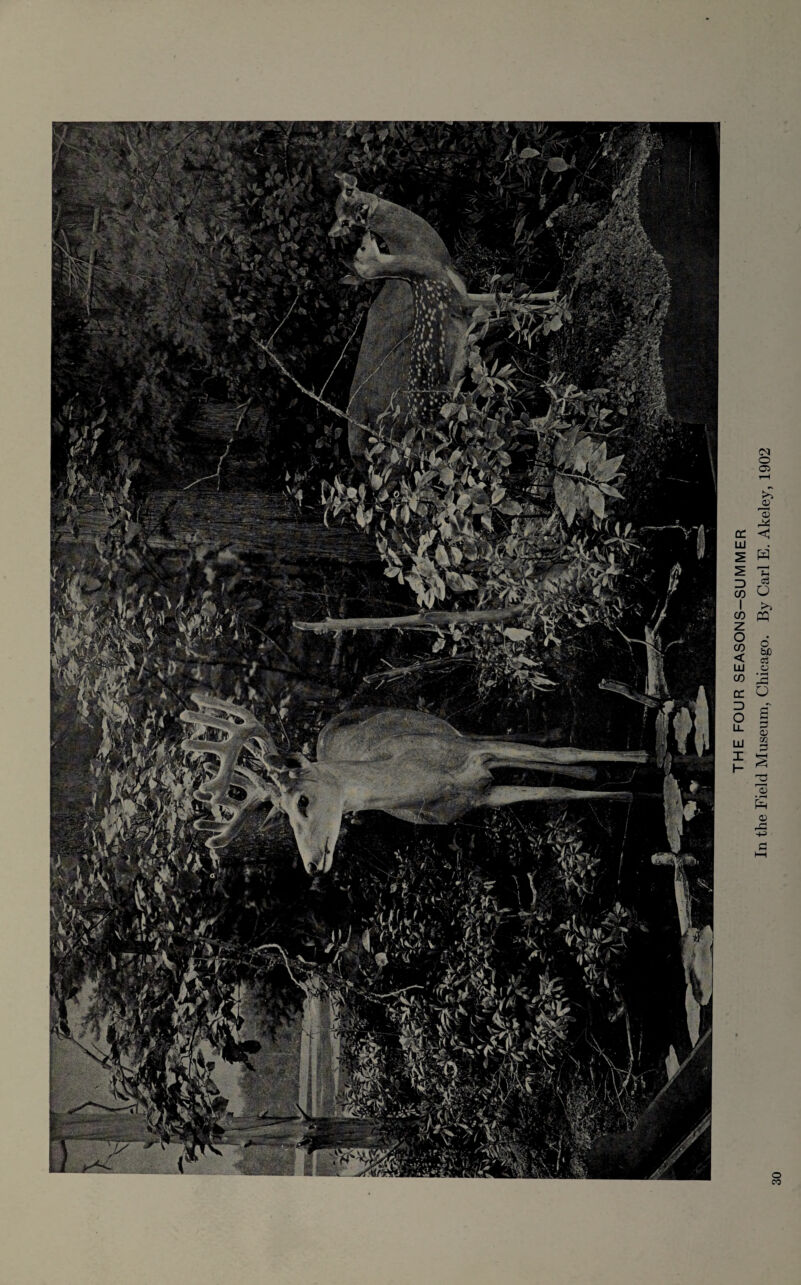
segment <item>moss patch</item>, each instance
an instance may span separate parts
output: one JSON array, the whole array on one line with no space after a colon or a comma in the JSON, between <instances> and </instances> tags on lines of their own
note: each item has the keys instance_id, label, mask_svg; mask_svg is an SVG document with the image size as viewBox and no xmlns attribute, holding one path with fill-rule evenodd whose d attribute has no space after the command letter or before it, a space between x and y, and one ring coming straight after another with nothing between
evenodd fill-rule
<instances>
[{"instance_id":1,"label":"moss patch","mask_svg":"<svg viewBox=\"0 0 801 1285\"><path fill-rule=\"evenodd\" d=\"M609 390L608 404L624 421L629 500L641 500L659 473L658 467L672 435L660 355L660 342L670 299L670 280L662 257L653 247L643 227L639 207L640 180L646 163L661 141L647 126L633 126L616 133L609 147L611 204L584 207L585 216L606 210L593 226L586 228L586 216L575 229L558 220L567 235L568 247L562 288L571 300L572 324L561 332L554 346L553 364L581 388L602 387Z\"/></svg>"}]
</instances>

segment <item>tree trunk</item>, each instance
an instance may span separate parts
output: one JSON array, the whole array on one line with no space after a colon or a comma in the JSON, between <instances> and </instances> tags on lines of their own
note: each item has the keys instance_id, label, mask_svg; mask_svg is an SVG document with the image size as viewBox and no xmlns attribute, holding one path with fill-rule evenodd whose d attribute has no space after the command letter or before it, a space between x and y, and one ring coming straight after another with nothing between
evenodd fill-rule
<instances>
[{"instance_id":1,"label":"tree trunk","mask_svg":"<svg viewBox=\"0 0 801 1285\"><path fill-rule=\"evenodd\" d=\"M296 563L311 559L364 563L378 560L378 555L373 542L359 532L294 520L292 504L285 495L256 492L226 492L190 490L155 492L144 498L139 519L152 548L171 550L190 548L194 543L265 555L283 563ZM91 497L81 503L77 529L58 528L56 534L65 544L90 544L108 530L111 519L98 498Z\"/></svg>"},{"instance_id":2,"label":"tree trunk","mask_svg":"<svg viewBox=\"0 0 801 1285\"><path fill-rule=\"evenodd\" d=\"M302 1149L308 1152L330 1149L386 1149L417 1124L413 1118L383 1121L352 1117L293 1117L227 1116L220 1121L224 1133L213 1140L215 1145L250 1145ZM94 1115L50 1113L50 1141L154 1142L158 1137L149 1129L146 1119L141 1115L117 1111Z\"/></svg>"}]
</instances>

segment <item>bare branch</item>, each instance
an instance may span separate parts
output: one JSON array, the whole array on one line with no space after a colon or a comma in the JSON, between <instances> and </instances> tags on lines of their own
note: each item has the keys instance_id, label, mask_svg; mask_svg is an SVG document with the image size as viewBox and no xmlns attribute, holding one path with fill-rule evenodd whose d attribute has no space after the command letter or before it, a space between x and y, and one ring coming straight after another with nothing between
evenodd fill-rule
<instances>
[{"instance_id":1,"label":"bare branch","mask_svg":"<svg viewBox=\"0 0 801 1285\"><path fill-rule=\"evenodd\" d=\"M330 617L322 621L294 621L292 626L300 631L316 633L334 633L346 630L378 630L400 629L437 631L452 624L481 623L498 623L516 618L529 609L524 603L512 607L466 611L431 611L401 616L334 619Z\"/></svg>"},{"instance_id":2,"label":"bare branch","mask_svg":"<svg viewBox=\"0 0 801 1285\"><path fill-rule=\"evenodd\" d=\"M58 139L54 150L52 164L52 171L55 172L60 155L68 134L69 126L65 124Z\"/></svg>"},{"instance_id":3,"label":"bare branch","mask_svg":"<svg viewBox=\"0 0 801 1285\"><path fill-rule=\"evenodd\" d=\"M92 1100L88 1100L69 1110L66 1114L74 1114L82 1110L87 1107L95 1107L110 1112L124 1112L132 1110L132 1106L112 1106Z\"/></svg>"},{"instance_id":4,"label":"bare branch","mask_svg":"<svg viewBox=\"0 0 801 1285\"><path fill-rule=\"evenodd\" d=\"M265 353L281 372L287 378L306 396L320 405L332 414L361 430L374 440L380 441L387 445L395 446L399 451L403 450L409 458L420 458L420 453L404 447L385 436L374 426L369 426L355 420L350 416L302 384L289 370L269 346L254 338L255 344Z\"/></svg>"},{"instance_id":5,"label":"bare branch","mask_svg":"<svg viewBox=\"0 0 801 1285\"><path fill-rule=\"evenodd\" d=\"M275 328L267 340L267 346L269 347L277 334L286 322L300 299L300 292L298 292L288 310L282 319Z\"/></svg>"},{"instance_id":6,"label":"bare branch","mask_svg":"<svg viewBox=\"0 0 801 1285\"><path fill-rule=\"evenodd\" d=\"M422 660L408 666L398 667L392 666L387 663L387 668L364 676L361 680L361 685L372 683L392 682L424 670L447 667L454 664L463 663L473 663L473 658L465 653L459 653L455 655Z\"/></svg>"},{"instance_id":7,"label":"bare branch","mask_svg":"<svg viewBox=\"0 0 801 1285\"><path fill-rule=\"evenodd\" d=\"M309 982L299 979L293 971L286 952L279 943L266 943L261 946L253 948L252 954L258 954L270 951L276 951L280 956L288 974L293 983L306 995L309 990ZM311 969L315 966L309 962L299 957L295 962Z\"/></svg>"},{"instance_id":8,"label":"bare branch","mask_svg":"<svg viewBox=\"0 0 801 1285\"><path fill-rule=\"evenodd\" d=\"M220 491L222 466L230 451L234 440L238 433L250 407L252 398L248 398L246 402L236 409L241 412L233 430L218 461L215 473L199 478L182 488L185 492L205 481L216 480L216 489Z\"/></svg>"},{"instance_id":9,"label":"bare branch","mask_svg":"<svg viewBox=\"0 0 801 1285\"><path fill-rule=\"evenodd\" d=\"M349 346L356 334L362 321L362 316L359 315L354 326L343 347L335 363L320 390L319 396L322 396L336 371L342 361Z\"/></svg>"},{"instance_id":10,"label":"bare branch","mask_svg":"<svg viewBox=\"0 0 801 1285\"><path fill-rule=\"evenodd\" d=\"M93 284L95 264L97 252L97 236L99 228L101 209L99 205L94 208L89 258L88 263L85 300L87 315L91 315Z\"/></svg>"}]
</instances>

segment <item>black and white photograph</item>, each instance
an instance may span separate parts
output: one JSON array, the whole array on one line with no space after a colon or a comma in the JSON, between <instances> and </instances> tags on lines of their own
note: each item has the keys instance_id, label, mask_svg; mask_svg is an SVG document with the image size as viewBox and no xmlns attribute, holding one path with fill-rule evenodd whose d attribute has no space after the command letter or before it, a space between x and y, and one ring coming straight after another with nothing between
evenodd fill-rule
<instances>
[{"instance_id":1,"label":"black and white photograph","mask_svg":"<svg viewBox=\"0 0 801 1285\"><path fill-rule=\"evenodd\" d=\"M718 437L719 167L728 142L716 120L59 120L52 125L50 897L50 1174L284 1175L288 1177L710 1180L715 1161L712 1094ZM745 628L736 615L742 555L726 585L727 667L745 662ZM745 686L769 682L770 652L749 640ZM735 698L726 720L751 722Z\"/></svg>"},{"instance_id":2,"label":"black and white photograph","mask_svg":"<svg viewBox=\"0 0 801 1285\"><path fill-rule=\"evenodd\" d=\"M1 704L4 1275L16 1285L219 1285L363 1285L705 1285L795 1281L799 1274L801 983L798 751L798 337L801 332L799 61L801 10L789 3L496 0L493 6L200 0L44 0L0 6L2 470Z\"/></svg>"}]
</instances>

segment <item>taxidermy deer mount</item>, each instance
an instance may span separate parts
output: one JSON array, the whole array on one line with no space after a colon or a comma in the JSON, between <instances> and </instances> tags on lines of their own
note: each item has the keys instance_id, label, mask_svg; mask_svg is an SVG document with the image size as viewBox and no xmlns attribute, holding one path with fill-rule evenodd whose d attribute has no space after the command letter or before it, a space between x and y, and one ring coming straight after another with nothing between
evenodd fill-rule
<instances>
[{"instance_id":1,"label":"taxidermy deer mount","mask_svg":"<svg viewBox=\"0 0 801 1285\"><path fill-rule=\"evenodd\" d=\"M420 216L396 204L360 190L353 176L337 174L341 190L336 202L336 219L328 234L336 240L360 231L362 240L352 264L355 274L364 281L385 280L369 310L348 402L350 454L358 462L371 444L365 427L378 427L379 418L394 405L398 408L402 427L432 421L450 390L464 372L466 332L476 308L496 308L499 299L493 294L471 294L454 266L449 251L435 230ZM530 303L551 303L554 293L528 295ZM381 252L375 237L381 237L389 252Z\"/></svg>"},{"instance_id":2,"label":"taxidermy deer mount","mask_svg":"<svg viewBox=\"0 0 801 1285\"><path fill-rule=\"evenodd\" d=\"M589 780L595 776L595 763L616 764L633 768L648 761L647 753L636 750L589 750L522 743L500 737L463 735L442 719L421 711L380 709L351 710L335 717L320 731L315 762L300 753L280 753L268 729L249 710L198 689L191 694L197 708L181 712L181 721L207 731L187 738L181 748L192 756L216 756L220 769L193 794L212 814L195 822L196 828L210 834L206 845L213 849L225 847L241 829L247 813L266 804L272 813L283 812L289 819L305 869L310 875L330 871L343 816L375 809L414 824L449 824L477 807L497 807L524 801L569 803L587 799L631 802L629 790L591 790L554 786L506 785L495 782L491 769L512 767ZM266 777L241 761L244 750Z\"/></svg>"}]
</instances>

